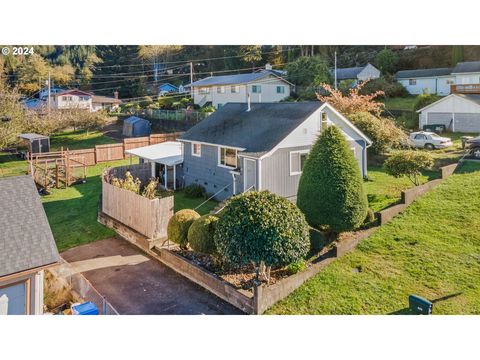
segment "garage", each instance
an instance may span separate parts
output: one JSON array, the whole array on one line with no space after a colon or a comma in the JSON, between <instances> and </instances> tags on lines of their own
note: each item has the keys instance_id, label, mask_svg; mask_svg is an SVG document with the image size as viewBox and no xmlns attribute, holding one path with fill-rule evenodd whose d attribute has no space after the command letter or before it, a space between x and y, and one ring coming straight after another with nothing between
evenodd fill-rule
<instances>
[{"instance_id":1,"label":"garage","mask_svg":"<svg viewBox=\"0 0 480 360\"><path fill-rule=\"evenodd\" d=\"M423 129L425 125L439 124L444 125L448 131L479 134L480 132L480 94L451 94L417 111L419 114L419 128Z\"/></svg>"}]
</instances>

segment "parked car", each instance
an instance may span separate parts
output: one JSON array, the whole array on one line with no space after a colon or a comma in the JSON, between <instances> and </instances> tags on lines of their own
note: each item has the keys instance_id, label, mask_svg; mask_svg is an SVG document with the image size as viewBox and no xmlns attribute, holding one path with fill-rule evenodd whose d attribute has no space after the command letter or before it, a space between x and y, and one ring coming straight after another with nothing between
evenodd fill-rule
<instances>
[{"instance_id":1,"label":"parked car","mask_svg":"<svg viewBox=\"0 0 480 360\"><path fill-rule=\"evenodd\" d=\"M478 136L476 137L466 141L466 148L469 149L470 149L470 153L474 158L479 159L480 159L480 136Z\"/></svg>"},{"instance_id":2,"label":"parked car","mask_svg":"<svg viewBox=\"0 0 480 360\"><path fill-rule=\"evenodd\" d=\"M441 149L453 146L452 140L449 138L440 136L432 132L421 131L419 132L414 132L410 134L410 139L414 146L418 148L424 148L430 150L437 149Z\"/></svg>"}]
</instances>

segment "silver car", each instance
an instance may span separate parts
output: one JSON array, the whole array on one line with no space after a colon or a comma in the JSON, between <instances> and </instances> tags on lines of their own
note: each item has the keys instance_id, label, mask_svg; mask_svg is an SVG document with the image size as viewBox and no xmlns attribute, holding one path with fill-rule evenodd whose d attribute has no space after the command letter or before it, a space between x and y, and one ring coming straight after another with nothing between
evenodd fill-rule
<instances>
[{"instance_id":1,"label":"silver car","mask_svg":"<svg viewBox=\"0 0 480 360\"><path fill-rule=\"evenodd\" d=\"M437 149L441 149L453 146L452 140L449 138L440 136L432 132L419 131L421 132L414 132L410 134L410 139L414 146L418 148L424 148L430 150Z\"/></svg>"}]
</instances>

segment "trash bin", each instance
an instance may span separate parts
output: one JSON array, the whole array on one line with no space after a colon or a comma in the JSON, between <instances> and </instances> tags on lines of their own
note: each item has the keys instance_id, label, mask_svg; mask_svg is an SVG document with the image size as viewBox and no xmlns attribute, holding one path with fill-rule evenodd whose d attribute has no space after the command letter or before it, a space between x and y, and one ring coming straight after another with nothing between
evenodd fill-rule
<instances>
[{"instance_id":1,"label":"trash bin","mask_svg":"<svg viewBox=\"0 0 480 360\"><path fill-rule=\"evenodd\" d=\"M461 137L462 149L465 149L466 145L466 142L471 139L473 139L473 136L463 136Z\"/></svg>"},{"instance_id":2,"label":"trash bin","mask_svg":"<svg viewBox=\"0 0 480 360\"><path fill-rule=\"evenodd\" d=\"M410 295L409 298L409 307L410 311L414 314L421 315L431 315L432 313L433 307L433 303L421 297L414 295Z\"/></svg>"},{"instance_id":3,"label":"trash bin","mask_svg":"<svg viewBox=\"0 0 480 360\"><path fill-rule=\"evenodd\" d=\"M81 304L72 306L72 314L75 315L99 315L99 312L97 307L94 303L90 302L86 302Z\"/></svg>"}]
</instances>

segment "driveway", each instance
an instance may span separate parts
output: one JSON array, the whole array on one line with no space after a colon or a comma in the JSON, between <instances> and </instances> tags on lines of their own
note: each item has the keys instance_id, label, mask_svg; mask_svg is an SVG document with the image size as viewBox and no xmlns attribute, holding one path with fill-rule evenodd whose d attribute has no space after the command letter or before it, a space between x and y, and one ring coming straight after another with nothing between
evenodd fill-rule
<instances>
[{"instance_id":1,"label":"driveway","mask_svg":"<svg viewBox=\"0 0 480 360\"><path fill-rule=\"evenodd\" d=\"M111 238L69 249L61 254L63 258L81 272L92 284L113 306L121 314L134 314L138 315L155 314L185 315L202 314L242 314L242 312L175 272L158 261L150 257L133 245L124 240L115 238Z\"/></svg>"}]
</instances>

